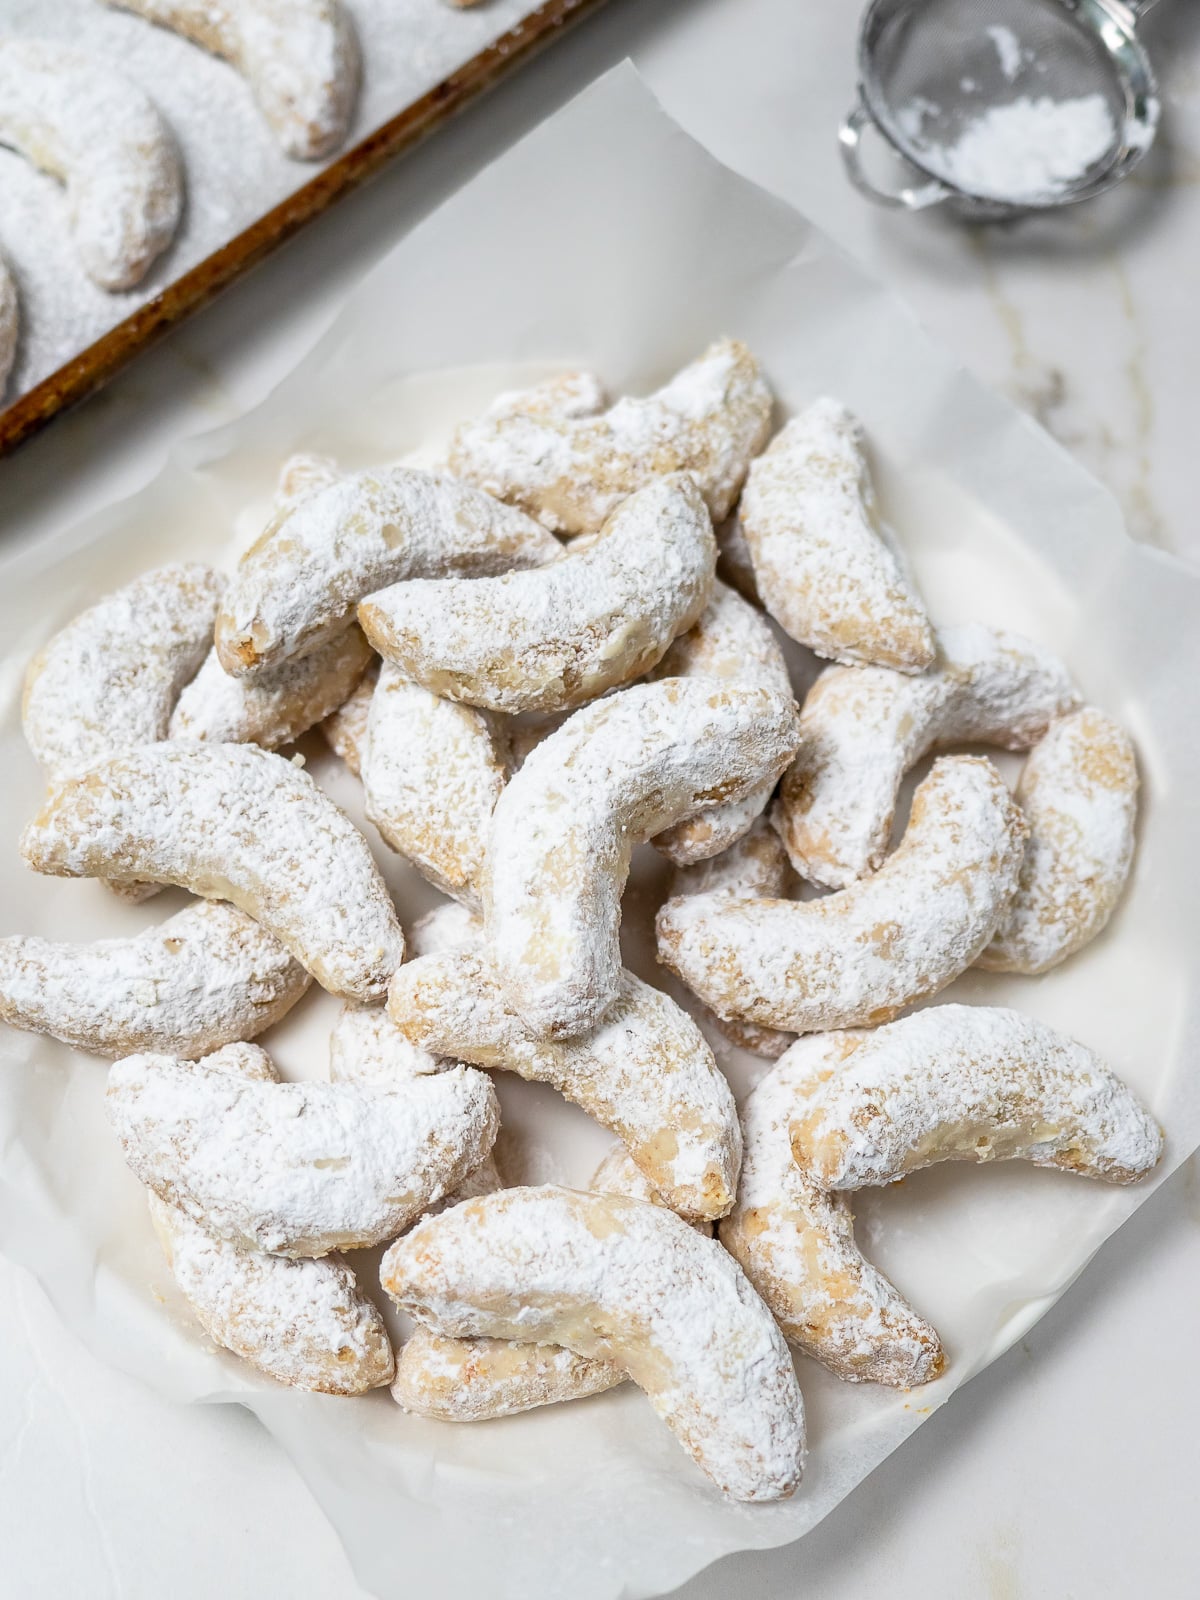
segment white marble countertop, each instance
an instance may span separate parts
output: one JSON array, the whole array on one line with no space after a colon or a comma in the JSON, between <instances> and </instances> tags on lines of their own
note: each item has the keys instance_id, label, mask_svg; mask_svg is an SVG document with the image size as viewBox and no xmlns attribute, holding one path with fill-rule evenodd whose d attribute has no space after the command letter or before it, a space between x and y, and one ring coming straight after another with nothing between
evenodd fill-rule
<instances>
[{"instance_id":1,"label":"white marble countertop","mask_svg":"<svg viewBox=\"0 0 1200 1600\"><path fill-rule=\"evenodd\" d=\"M1027 407L1119 496L1133 535L1200 559L1200 529L1193 520L1193 374L1200 369L1200 320L1192 281L1200 243L1200 8L1180 0L1158 7L1144 24L1167 94L1163 148L1123 192L1069 215L970 234L943 217L909 218L871 209L844 182L832 135L853 91L854 6L759 0L611 0L610 7L384 177L347 202L98 397L0 466L0 535L61 523L86 496L126 492L151 475L171 441L232 416L263 394L330 319L348 285L405 229L506 145L623 55L630 53L669 111L721 158L797 205L904 295L927 326L987 381ZM858 1600L878 1589L894 1600L1155 1594L1169 1600L1195 1593L1191 1532L1196 1424L1195 1331L1200 1324L1200 1168L1194 1159L1104 1249L1082 1280L1022 1343L962 1392L800 1546L726 1561L678 1592L688 1600L717 1600L735 1589L757 1600ZM38 1600L150 1600L150 1596L354 1600L360 1593L336 1538L287 1461L254 1421L234 1408L174 1408L96 1364L64 1330L38 1287L0 1261L0 1546L5 1552L0 1592ZM432 1573L411 1573L411 1592L451 1600Z\"/></svg>"}]
</instances>

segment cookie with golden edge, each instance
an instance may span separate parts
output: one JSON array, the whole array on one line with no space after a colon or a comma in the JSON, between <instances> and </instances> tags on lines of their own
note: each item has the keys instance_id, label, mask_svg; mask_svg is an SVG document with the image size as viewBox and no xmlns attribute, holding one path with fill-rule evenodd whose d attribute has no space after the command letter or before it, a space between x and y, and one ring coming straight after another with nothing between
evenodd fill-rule
<instances>
[{"instance_id":1,"label":"cookie with golden edge","mask_svg":"<svg viewBox=\"0 0 1200 1600\"><path fill-rule=\"evenodd\" d=\"M859 420L839 401L823 396L791 420L750 467L739 509L740 526L753 566L757 590L766 609L791 637L820 655L840 662L883 666L909 673L923 672L935 659L933 631L920 599L881 528Z\"/></svg>"},{"instance_id":2,"label":"cookie with golden edge","mask_svg":"<svg viewBox=\"0 0 1200 1600\"><path fill-rule=\"evenodd\" d=\"M96 765L57 786L22 838L22 853L34 870L59 876L176 883L203 897L228 900L259 922L327 989L344 997L364 1001L382 998L391 974L403 959L403 938L389 894L364 838L346 816L295 764L255 746L177 741L152 744Z\"/></svg>"},{"instance_id":3,"label":"cookie with golden edge","mask_svg":"<svg viewBox=\"0 0 1200 1600\"><path fill-rule=\"evenodd\" d=\"M786 1342L732 1256L669 1211L638 1200L544 1186L506 1190L458 1206L423 1222L388 1250L381 1267L381 1284L401 1308L431 1329L457 1337L487 1337L563 1345L580 1356L607 1360L630 1375L702 1470L732 1500L767 1501L790 1496L800 1480L805 1452L803 1404Z\"/></svg>"},{"instance_id":4,"label":"cookie with golden edge","mask_svg":"<svg viewBox=\"0 0 1200 1600\"><path fill-rule=\"evenodd\" d=\"M743 483L750 460L766 444L773 399L752 352L734 339L719 340L657 392L645 398L623 398L602 415L575 417L494 411L459 427L449 451L450 471L505 501L524 508L554 530L572 535L600 528L619 502L662 474L690 472L716 522L727 516Z\"/></svg>"},{"instance_id":5,"label":"cookie with golden edge","mask_svg":"<svg viewBox=\"0 0 1200 1600\"><path fill-rule=\"evenodd\" d=\"M795 1161L821 1187L842 1190L889 1183L937 1162L1021 1159L1111 1183L1130 1184L1148 1175L1162 1158L1162 1131L1132 1092L1093 1051L1035 1019L1004 1008L949 1005L932 1007L857 1039L833 1074L804 1085L789 1128Z\"/></svg>"},{"instance_id":6,"label":"cookie with golden edge","mask_svg":"<svg viewBox=\"0 0 1200 1600\"><path fill-rule=\"evenodd\" d=\"M981 757L941 757L915 793L909 825L900 846L877 873L836 894L804 902L776 899L731 899L722 895L690 895L669 901L658 913L658 957L718 1014L799 1033L883 1023L914 1002L936 993L975 961L1005 917L1017 885L1028 829L995 766Z\"/></svg>"}]
</instances>

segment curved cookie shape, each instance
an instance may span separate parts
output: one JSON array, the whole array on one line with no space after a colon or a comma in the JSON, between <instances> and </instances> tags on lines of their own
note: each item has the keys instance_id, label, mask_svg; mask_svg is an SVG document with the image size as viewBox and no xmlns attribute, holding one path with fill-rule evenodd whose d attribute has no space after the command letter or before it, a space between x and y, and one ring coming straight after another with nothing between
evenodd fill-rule
<instances>
[{"instance_id":1,"label":"curved cookie shape","mask_svg":"<svg viewBox=\"0 0 1200 1600\"><path fill-rule=\"evenodd\" d=\"M340 1395L360 1395L392 1381L395 1368L390 1341L379 1311L360 1290L352 1270L341 1261L300 1260L243 1249L209 1234L186 1214L150 1193L148 1199L153 1226L178 1287L208 1337L275 1381L307 1391Z\"/></svg>"},{"instance_id":2,"label":"curved cookie shape","mask_svg":"<svg viewBox=\"0 0 1200 1600\"><path fill-rule=\"evenodd\" d=\"M686 471L692 475L715 522L727 516L742 485L750 459L761 450L769 434L772 397L753 355L739 342L725 338L715 343L662 389L643 399L623 398L602 416L574 418L517 411L490 413L458 428L449 452L450 471L507 502L524 507L548 527L570 534L599 529L620 502L659 475Z\"/></svg>"},{"instance_id":3,"label":"curved cookie shape","mask_svg":"<svg viewBox=\"0 0 1200 1600\"><path fill-rule=\"evenodd\" d=\"M658 914L658 957L717 1013L799 1033L883 1023L913 1002L936 993L976 960L1004 918L1016 887L1028 828L995 767L980 757L939 758L914 796L910 823L901 844L877 874L837 894L806 902L693 895L669 901Z\"/></svg>"},{"instance_id":4,"label":"curved cookie shape","mask_svg":"<svg viewBox=\"0 0 1200 1600\"><path fill-rule=\"evenodd\" d=\"M1019 635L971 623L938 631L938 664L918 678L883 668L830 668L821 674L806 698L801 715L802 742L797 758L784 777L773 818L796 872L829 888L844 888L881 864L887 851L898 793L905 773L927 752L953 742L983 742L1009 749L1027 748L1040 740L1053 720L1078 705L1079 696L1063 663L1041 647Z\"/></svg>"},{"instance_id":5,"label":"curved cookie shape","mask_svg":"<svg viewBox=\"0 0 1200 1600\"><path fill-rule=\"evenodd\" d=\"M246 79L259 108L285 153L296 160L317 160L332 153L344 141L354 110L360 75L359 47L350 17L339 0L184 0L106 0L113 7L130 11L180 34L229 63Z\"/></svg>"},{"instance_id":6,"label":"curved cookie shape","mask_svg":"<svg viewBox=\"0 0 1200 1600\"><path fill-rule=\"evenodd\" d=\"M31 661L26 673L22 709L24 735L51 783L98 761L165 738L176 697L201 665L208 647L224 581L211 569L195 562L164 567L147 573L83 611L49 640Z\"/></svg>"},{"instance_id":7,"label":"curved cookie shape","mask_svg":"<svg viewBox=\"0 0 1200 1600\"><path fill-rule=\"evenodd\" d=\"M129 1166L140 1181L214 1235L240 1247L289 1256L323 1256L334 1250L367 1247L395 1237L431 1204L462 1181L492 1148L499 1121L494 1091L484 1075L459 1067L408 1078L399 1090L387 1091L350 1083L252 1083L163 1055L141 1054L116 1062L109 1071L107 1112Z\"/></svg>"},{"instance_id":8,"label":"curved cookie shape","mask_svg":"<svg viewBox=\"0 0 1200 1600\"><path fill-rule=\"evenodd\" d=\"M675 638L694 624L706 604L715 571L716 548L709 516L694 482L687 474L660 478L623 500L585 550L569 550L562 559L536 571L512 572L490 579L449 579L399 583L368 598L359 605L359 621L375 649L430 691L498 713L545 712L573 708L641 675L656 664Z\"/></svg>"},{"instance_id":9,"label":"curved cookie shape","mask_svg":"<svg viewBox=\"0 0 1200 1600\"><path fill-rule=\"evenodd\" d=\"M353 693L334 711L321 722L320 731L332 750L355 776L361 776L361 756L365 744L371 703L379 675L379 662L370 665Z\"/></svg>"},{"instance_id":10,"label":"curved cookie shape","mask_svg":"<svg viewBox=\"0 0 1200 1600\"><path fill-rule=\"evenodd\" d=\"M583 1357L561 1347L487 1338L454 1339L419 1326L400 1350L391 1395L404 1410L438 1420L465 1422L488 1420L599 1393L626 1381L626 1373L608 1361ZM622 1194L654 1204L664 1202L633 1162L623 1144L616 1143L597 1169L589 1186L592 1192ZM711 1223L693 1223L703 1236L711 1237ZM477 1193L488 1193L503 1187L499 1182Z\"/></svg>"},{"instance_id":11,"label":"curved cookie shape","mask_svg":"<svg viewBox=\"0 0 1200 1600\"><path fill-rule=\"evenodd\" d=\"M692 629L674 641L655 671L654 677L709 677L723 683L753 684L790 696L792 692L786 660L764 616L718 579L712 586L709 602ZM715 805L667 829L654 839L654 846L678 866L685 866L723 852L745 833L766 806L774 791L774 782L759 787L742 800Z\"/></svg>"},{"instance_id":12,"label":"curved cookie shape","mask_svg":"<svg viewBox=\"0 0 1200 1600\"><path fill-rule=\"evenodd\" d=\"M343 997L363 1000L382 999L389 978L404 957L403 937L386 887L364 839L342 811L295 765L255 746L168 742L152 745L98 764L56 788L22 838L22 853L35 870L59 876L176 883L206 898L229 900L268 929L325 988Z\"/></svg>"},{"instance_id":13,"label":"curved cookie shape","mask_svg":"<svg viewBox=\"0 0 1200 1600\"><path fill-rule=\"evenodd\" d=\"M183 1058L196 1058L234 1042L250 1039L285 1015L310 985L310 976L269 932L237 909L220 901L202 901L135 937L69 945L19 935L0 940L0 1019L9 1025L52 1036L79 1049L114 1058L141 1051L164 1051Z\"/></svg>"},{"instance_id":14,"label":"curved cookie shape","mask_svg":"<svg viewBox=\"0 0 1200 1600\"><path fill-rule=\"evenodd\" d=\"M727 899L783 899L787 893L788 865L783 845L765 817L757 817L747 833L720 854L689 866L676 868L670 883L670 900L690 895L720 895ZM744 1019L719 1017L710 1007L703 1006L704 1015L735 1047L768 1059L777 1059L795 1041L794 1033L764 1027Z\"/></svg>"},{"instance_id":15,"label":"curved cookie shape","mask_svg":"<svg viewBox=\"0 0 1200 1600\"><path fill-rule=\"evenodd\" d=\"M741 1111L745 1150L736 1206L718 1227L721 1243L733 1254L791 1342L847 1382L876 1382L905 1390L931 1381L943 1371L945 1357L936 1331L913 1311L887 1279L864 1259L855 1241L852 1214L844 1196L826 1193L794 1162L788 1129L806 1090L834 1072L865 1035L839 1033L814 1036L795 1043L748 1097Z\"/></svg>"},{"instance_id":16,"label":"curved cookie shape","mask_svg":"<svg viewBox=\"0 0 1200 1600\"><path fill-rule=\"evenodd\" d=\"M227 675L214 651L209 653L195 678L182 690L169 723L169 738L217 743L253 743L270 751L294 741L310 728L337 712L352 694L374 656L360 629L352 626L329 638L304 657L287 659L246 679Z\"/></svg>"},{"instance_id":17,"label":"curved cookie shape","mask_svg":"<svg viewBox=\"0 0 1200 1600\"><path fill-rule=\"evenodd\" d=\"M537 1036L509 1006L486 950L462 947L407 963L394 974L387 1007L399 1030L419 1049L548 1083L619 1137L642 1172L672 1208L691 1218L712 1219L724 1213L733 1202L740 1156L740 1130L731 1093L696 1025L669 997L620 969L616 997L601 1024L584 1036L561 1042Z\"/></svg>"},{"instance_id":18,"label":"curved cookie shape","mask_svg":"<svg viewBox=\"0 0 1200 1600\"><path fill-rule=\"evenodd\" d=\"M514 1008L534 1031L565 1038L594 1026L617 996L621 966L619 944L620 902L634 846L715 801L737 800L775 778L795 750L798 718L792 698L757 687L722 686L705 679L676 679L625 689L576 713L533 750L505 790L495 810L484 890L485 920L502 984Z\"/></svg>"},{"instance_id":19,"label":"curved cookie shape","mask_svg":"<svg viewBox=\"0 0 1200 1600\"><path fill-rule=\"evenodd\" d=\"M389 846L409 859L428 880L446 893L477 906L491 818L508 776L501 741L488 714L443 698L410 679L387 660L382 664L368 713L365 742L359 752L366 813Z\"/></svg>"},{"instance_id":20,"label":"curved cookie shape","mask_svg":"<svg viewBox=\"0 0 1200 1600\"><path fill-rule=\"evenodd\" d=\"M1039 974L1059 964L1096 937L1106 925L1122 893L1132 863L1139 782L1135 751L1128 734L1113 720L1094 708L1087 707L1056 723L1026 761L1015 793L1031 829L1020 879L1007 919L975 964L991 970Z\"/></svg>"},{"instance_id":21,"label":"curved cookie shape","mask_svg":"<svg viewBox=\"0 0 1200 1600\"><path fill-rule=\"evenodd\" d=\"M393 467L347 475L275 517L238 563L215 624L216 651L223 668L236 677L261 670L291 656L305 654L350 623L357 602L376 591L403 580L454 575L482 577L516 567L537 566L561 557L561 545L538 523L463 482L411 468Z\"/></svg>"},{"instance_id":22,"label":"curved cookie shape","mask_svg":"<svg viewBox=\"0 0 1200 1600\"><path fill-rule=\"evenodd\" d=\"M421 1224L389 1250L381 1266L381 1282L396 1302L426 1325L453 1336L484 1336L562 1344L579 1355L610 1360L632 1377L698 1464L727 1495L738 1500L773 1500L791 1495L800 1479L804 1452L803 1403L784 1339L735 1262L715 1241L702 1238L669 1211L634 1199L545 1187L511 1189L467 1203Z\"/></svg>"},{"instance_id":23,"label":"curved cookie shape","mask_svg":"<svg viewBox=\"0 0 1200 1600\"><path fill-rule=\"evenodd\" d=\"M835 1073L810 1085L790 1124L794 1160L823 1188L850 1189L889 1183L938 1161L1021 1159L1117 1184L1135 1183L1156 1167L1164 1148L1161 1130L1126 1085L1090 1050L1035 1019L1001 1008L948 1005L928 1009L864 1036Z\"/></svg>"},{"instance_id":24,"label":"curved cookie shape","mask_svg":"<svg viewBox=\"0 0 1200 1600\"><path fill-rule=\"evenodd\" d=\"M20 325L20 306L15 282L4 256L0 254L0 397L3 397L9 376L15 361Z\"/></svg>"},{"instance_id":25,"label":"curved cookie shape","mask_svg":"<svg viewBox=\"0 0 1200 1600\"><path fill-rule=\"evenodd\" d=\"M73 237L86 272L99 287L112 292L134 287L173 238L182 208L183 184L175 142L151 100L133 83L105 62L46 40L0 38L0 141L64 184Z\"/></svg>"},{"instance_id":26,"label":"curved cookie shape","mask_svg":"<svg viewBox=\"0 0 1200 1600\"><path fill-rule=\"evenodd\" d=\"M786 426L751 465L739 510L741 529L752 560L757 589L765 607L790 636L822 656L841 662L883 666L908 673L923 672L935 659L934 636L925 609L880 529L861 425L842 403L827 397L816 400Z\"/></svg>"}]
</instances>

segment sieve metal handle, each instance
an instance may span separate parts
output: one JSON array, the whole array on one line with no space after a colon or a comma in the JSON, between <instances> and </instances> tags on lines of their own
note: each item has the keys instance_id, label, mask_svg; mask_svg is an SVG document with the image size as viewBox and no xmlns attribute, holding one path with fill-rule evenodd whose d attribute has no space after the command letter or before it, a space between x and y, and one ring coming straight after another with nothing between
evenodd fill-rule
<instances>
[{"instance_id":1,"label":"sieve metal handle","mask_svg":"<svg viewBox=\"0 0 1200 1600\"><path fill-rule=\"evenodd\" d=\"M941 203L953 196L955 191L934 179L924 179L918 186L910 185L891 191L880 189L868 178L862 166L860 156L861 137L865 129L877 126L861 98L847 115L839 130L839 144L844 164L850 180L859 191L874 201L889 207L916 211Z\"/></svg>"}]
</instances>

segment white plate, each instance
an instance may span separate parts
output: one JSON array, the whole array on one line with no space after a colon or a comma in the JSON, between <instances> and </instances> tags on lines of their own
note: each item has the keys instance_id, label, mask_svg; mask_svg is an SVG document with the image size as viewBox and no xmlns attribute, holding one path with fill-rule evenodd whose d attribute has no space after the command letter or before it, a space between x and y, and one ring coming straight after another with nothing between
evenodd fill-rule
<instances>
[{"instance_id":1,"label":"white plate","mask_svg":"<svg viewBox=\"0 0 1200 1600\"><path fill-rule=\"evenodd\" d=\"M1028 420L985 391L924 337L907 312L794 212L719 166L664 116L628 68L611 74L467 187L372 271L316 351L248 418L188 444L144 492L10 558L0 568L0 738L6 782L0 801L0 928L79 938L159 920L175 895L132 910L95 885L35 879L21 869L14 842L42 787L17 729L20 671L33 648L85 602L168 556L221 555L261 517L279 458L295 447L328 449L350 465L435 449L451 424L509 381L579 362L595 365L616 391L649 388L721 331L738 334L760 353L785 410L828 390L846 399L868 423L883 500L938 620L978 618L1024 630L1061 650L1090 697L1129 723L1138 741L1145 784L1139 855L1131 887L1107 934L1064 969L1038 982L972 974L945 997L1018 1005L1097 1046L1149 1101L1168 1130L1164 1176L1200 1142L1200 1095L1191 1062L1200 1030L1190 982L1200 920L1193 798L1199 790L1200 578L1174 560L1128 542L1111 499ZM245 1403L285 1445L343 1536L362 1583L381 1595L596 1600L661 1593L722 1554L800 1537L958 1386L1021 1337L1154 1185L1119 1191L1024 1167L932 1170L858 1206L867 1251L944 1334L951 1362L944 1380L910 1396L839 1384L809 1361L799 1363L811 1420L811 1471L791 1503L762 1507L728 1506L706 1485L634 1390L470 1429L405 1417L383 1394L354 1403L278 1390L204 1344L172 1291L146 1222L144 1203L102 1121L103 1066L47 1041L6 1031L0 1039L0 1246L36 1271L72 1328L100 1355L172 1397ZM554 1094L506 1079L500 1093L526 1176L584 1179L607 1140ZM271 1038L285 1072L321 1073L333 1002L314 994ZM646 928L660 871L648 851L628 914L632 958L649 973ZM435 898L393 860L387 866L405 919ZM354 786L312 739L313 772L353 807ZM724 1053L739 1091L763 1067Z\"/></svg>"}]
</instances>

